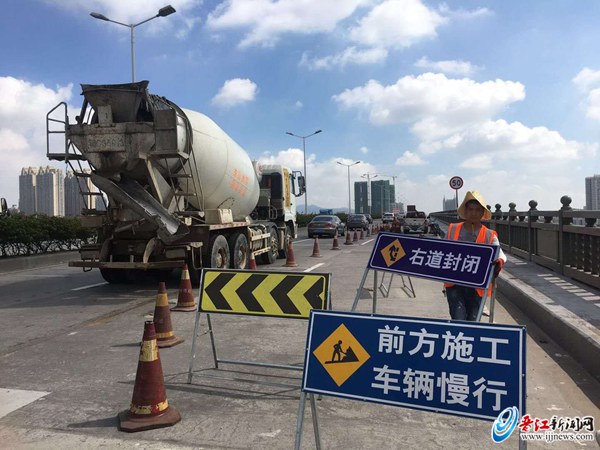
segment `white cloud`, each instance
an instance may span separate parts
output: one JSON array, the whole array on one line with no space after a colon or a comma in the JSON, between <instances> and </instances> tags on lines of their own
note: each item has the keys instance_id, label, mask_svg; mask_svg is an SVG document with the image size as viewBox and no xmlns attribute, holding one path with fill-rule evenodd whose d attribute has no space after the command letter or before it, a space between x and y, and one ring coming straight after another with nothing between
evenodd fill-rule
<instances>
[{"instance_id":1,"label":"white cloud","mask_svg":"<svg viewBox=\"0 0 600 450\"><path fill-rule=\"evenodd\" d=\"M41 84L33 84L27 81L10 77L0 77L0 126L0 153L2 157L2 163L0 167L0 196L7 198L9 204L18 204L18 176L22 167L46 165L50 163L46 158L46 114L59 103L63 101L68 102L72 97L72 84L63 87L59 86L53 89ZM70 107L71 112L77 108Z\"/></svg>"},{"instance_id":2,"label":"white cloud","mask_svg":"<svg viewBox=\"0 0 600 450\"><path fill-rule=\"evenodd\" d=\"M239 44L241 48L256 45L271 47L277 43L281 36L287 33L307 34L333 31L339 22L351 16L360 5L369 3L370 0L340 0L332 1L310 0L255 0L250 2L246 0L226 0L217 6L209 15L206 23L209 28L216 31L230 29L250 29Z\"/></svg>"},{"instance_id":3,"label":"white cloud","mask_svg":"<svg viewBox=\"0 0 600 450\"><path fill-rule=\"evenodd\" d=\"M358 25L350 30L350 37L353 41L369 47L398 48L408 47L425 38L432 38L436 36L436 29L446 22L445 18L437 12L427 7L419 0L386 0L376 6L364 17L359 21Z\"/></svg>"},{"instance_id":4,"label":"white cloud","mask_svg":"<svg viewBox=\"0 0 600 450\"><path fill-rule=\"evenodd\" d=\"M468 62L460 60L452 60L432 61L425 57L421 57L415 64L416 67L427 69L452 75L457 75L470 76L480 69L480 68Z\"/></svg>"},{"instance_id":5,"label":"white cloud","mask_svg":"<svg viewBox=\"0 0 600 450\"><path fill-rule=\"evenodd\" d=\"M405 151L401 157L396 160L395 164L398 166L410 166L423 165L428 163L422 159L419 155L410 151Z\"/></svg>"},{"instance_id":6,"label":"white cloud","mask_svg":"<svg viewBox=\"0 0 600 450\"><path fill-rule=\"evenodd\" d=\"M310 69L311 70L331 69L335 67L344 67L349 64L354 64L358 65L371 64L383 61L387 58L388 54L387 50L379 48L361 49L354 47L349 47L342 52L335 55L318 58L310 59L307 53L303 53L301 60L299 65Z\"/></svg>"},{"instance_id":7,"label":"white cloud","mask_svg":"<svg viewBox=\"0 0 600 450\"><path fill-rule=\"evenodd\" d=\"M405 123L414 123L412 131L423 140L432 140L440 138L492 117L514 102L522 100L525 96L524 86L517 82L498 80L479 83L469 79L450 79L442 74L427 73L417 76L405 76L392 85L385 86L375 80L368 81L364 86L348 89L332 97L342 108L367 112L372 123L378 125Z\"/></svg>"},{"instance_id":8,"label":"white cloud","mask_svg":"<svg viewBox=\"0 0 600 450\"><path fill-rule=\"evenodd\" d=\"M297 100L295 104L295 108L300 109L303 107L303 103L299 100Z\"/></svg>"},{"instance_id":9,"label":"white cloud","mask_svg":"<svg viewBox=\"0 0 600 450\"><path fill-rule=\"evenodd\" d=\"M369 150L366 146L362 146L360 149L360 150L363 154L367 154L369 151Z\"/></svg>"},{"instance_id":10,"label":"white cloud","mask_svg":"<svg viewBox=\"0 0 600 450\"><path fill-rule=\"evenodd\" d=\"M219 107L226 108L249 102L254 100L258 91L257 85L249 79L243 79L237 78L235 79L227 80L212 100L212 104Z\"/></svg>"},{"instance_id":11,"label":"white cloud","mask_svg":"<svg viewBox=\"0 0 600 450\"><path fill-rule=\"evenodd\" d=\"M600 121L600 71L595 71L586 67L579 72L572 80L576 87L586 95L585 102L586 117L595 121Z\"/></svg>"}]
</instances>

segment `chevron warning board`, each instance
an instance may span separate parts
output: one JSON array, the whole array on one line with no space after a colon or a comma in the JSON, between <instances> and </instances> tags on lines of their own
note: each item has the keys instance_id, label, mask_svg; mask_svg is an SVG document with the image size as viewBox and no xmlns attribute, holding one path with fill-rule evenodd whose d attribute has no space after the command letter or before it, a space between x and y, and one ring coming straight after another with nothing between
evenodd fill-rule
<instances>
[{"instance_id":1,"label":"chevron warning board","mask_svg":"<svg viewBox=\"0 0 600 450\"><path fill-rule=\"evenodd\" d=\"M328 309L330 274L277 272L250 272L242 270L231 270L203 269L202 274L199 305L199 311L214 313L224 313L308 319L311 309Z\"/></svg>"}]
</instances>

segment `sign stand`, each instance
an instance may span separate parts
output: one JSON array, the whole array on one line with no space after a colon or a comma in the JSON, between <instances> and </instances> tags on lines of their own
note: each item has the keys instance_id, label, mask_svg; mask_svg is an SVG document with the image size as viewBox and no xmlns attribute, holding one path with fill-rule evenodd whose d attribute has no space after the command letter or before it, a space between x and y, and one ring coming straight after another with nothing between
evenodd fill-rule
<instances>
[{"instance_id":1,"label":"sign stand","mask_svg":"<svg viewBox=\"0 0 600 450\"><path fill-rule=\"evenodd\" d=\"M310 401L311 413L313 421L313 427L315 436L316 450L321 450L321 445L316 404L315 396L303 391L301 393L297 421L295 443L295 450L300 450L301 446L302 433L305 411L305 406L306 398L310 396Z\"/></svg>"},{"instance_id":2,"label":"sign stand","mask_svg":"<svg viewBox=\"0 0 600 450\"><path fill-rule=\"evenodd\" d=\"M380 271L367 267L360 282L351 311L355 311L359 301L361 292L364 290L371 291L373 296L373 302L372 313L376 313L377 295L377 291L381 292L383 298L388 298L394 274L392 273L386 287L385 280L386 272L382 271L382 278L380 283L378 285L378 274ZM403 274L401 274L402 285L401 289L406 293L409 298L416 298L416 294L410 276L407 276L408 280L408 286ZM364 287L368 273L371 269L373 272L374 278L373 289L364 288Z\"/></svg>"}]
</instances>

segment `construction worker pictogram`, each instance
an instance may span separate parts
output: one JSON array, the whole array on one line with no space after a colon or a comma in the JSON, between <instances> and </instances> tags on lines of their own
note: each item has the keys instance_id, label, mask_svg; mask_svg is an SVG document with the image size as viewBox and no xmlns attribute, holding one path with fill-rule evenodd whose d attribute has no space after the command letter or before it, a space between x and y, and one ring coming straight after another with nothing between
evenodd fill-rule
<instances>
[{"instance_id":1,"label":"construction worker pictogram","mask_svg":"<svg viewBox=\"0 0 600 450\"><path fill-rule=\"evenodd\" d=\"M187 264L184 264L182 271L179 290L177 305L170 311L192 312L196 310L196 304L194 298L193 291L190 278Z\"/></svg>"},{"instance_id":2,"label":"construction worker pictogram","mask_svg":"<svg viewBox=\"0 0 600 450\"><path fill-rule=\"evenodd\" d=\"M129 409L118 414L120 431L132 432L141 431L171 426L182 420L179 412L169 405L166 395L162 368L157 343L154 322L148 321L145 323L143 339L141 346L132 400Z\"/></svg>"},{"instance_id":3,"label":"construction worker pictogram","mask_svg":"<svg viewBox=\"0 0 600 450\"><path fill-rule=\"evenodd\" d=\"M182 343L184 339L175 335L173 329L170 313L168 296L164 282L160 282L156 302L153 318L156 330L157 341L160 348L169 347Z\"/></svg>"},{"instance_id":4,"label":"construction worker pictogram","mask_svg":"<svg viewBox=\"0 0 600 450\"><path fill-rule=\"evenodd\" d=\"M312 352L338 386L340 386L371 357L343 323Z\"/></svg>"},{"instance_id":5,"label":"construction worker pictogram","mask_svg":"<svg viewBox=\"0 0 600 450\"><path fill-rule=\"evenodd\" d=\"M307 318L311 309L327 309L327 296L329 281L328 275L323 274L305 273L299 274L255 272L227 270L205 269L203 273L202 286L200 297L200 311L209 312L261 315L279 317L286 317Z\"/></svg>"},{"instance_id":6,"label":"construction worker pictogram","mask_svg":"<svg viewBox=\"0 0 600 450\"><path fill-rule=\"evenodd\" d=\"M396 239L388 245L381 250L381 254L387 266L389 267L404 257L406 254L398 239Z\"/></svg>"}]
</instances>

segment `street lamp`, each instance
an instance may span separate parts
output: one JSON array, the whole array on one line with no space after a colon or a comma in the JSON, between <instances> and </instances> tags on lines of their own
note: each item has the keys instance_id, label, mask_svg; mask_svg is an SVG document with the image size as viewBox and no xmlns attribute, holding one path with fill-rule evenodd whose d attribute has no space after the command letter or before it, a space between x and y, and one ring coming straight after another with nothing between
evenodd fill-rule
<instances>
[{"instance_id":1,"label":"street lamp","mask_svg":"<svg viewBox=\"0 0 600 450\"><path fill-rule=\"evenodd\" d=\"M375 174L367 173L360 176L363 178L367 178L367 193L368 211L370 215L371 213L371 199L369 194L370 190L370 180L371 178L375 178L379 175Z\"/></svg>"},{"instance_id":2,"label":"street lamp","mask_svg":"<svg viewBox=\"0 0 600 450\"><path fill-rule=\"evenodd\" d=\"M302 139L303 147L304 168L305 188L305 193L304 191L305 199L305 208L304 213L307 214L307 187L306 189L307 182L306 159L305 144L305 140L310 137L317 134L322 132L322 130L318 129L320 130L317 130L311 134L304 136L300 136L290 132L286 132L286 134Z\"/></svg>"},{"instance_id":3,"label":"street lamp","mask_svg":"<svg viewBox=\"0 0 600 450\"><path fill-rule=\"evenodd\" d=\"M101 14L94 12L89 13L93 18L114 23L130 28L131 55L132 77L132 82L135 82L135 63L134 40L134 28L158 17L165 17L176 12L176 11L170 4L158 10L160 11L154 16L135 24L127 24L112 20Z\"/></svg>"},{"instance_id":4,"label":"street lamp","mask_svg":"<svg viewBox=\"0 0 600 450\"><path fill-rule=\"evenodd\" d=\"M348 189L349 201L349 205L348 214L352 213L351 212L351 198L350 179L350 167L354 165L358 164L362 161L357 161L353 163L349 164L347 164L337 161L337 164L339 164L343 166L346 166L348 170Z\"/></svg>"}]
</instances>

